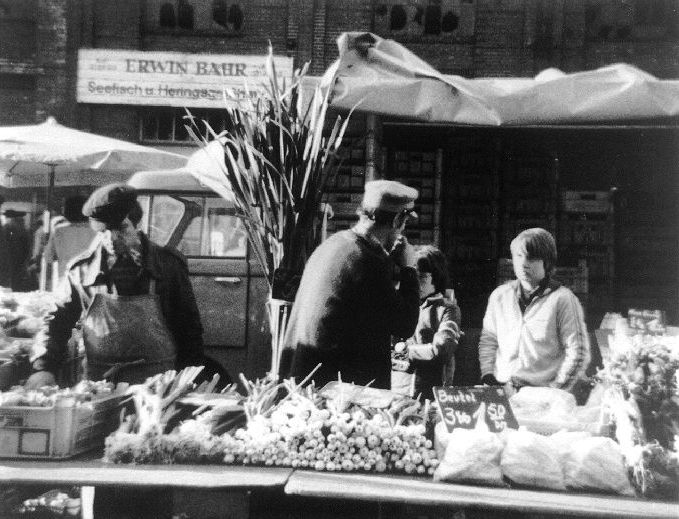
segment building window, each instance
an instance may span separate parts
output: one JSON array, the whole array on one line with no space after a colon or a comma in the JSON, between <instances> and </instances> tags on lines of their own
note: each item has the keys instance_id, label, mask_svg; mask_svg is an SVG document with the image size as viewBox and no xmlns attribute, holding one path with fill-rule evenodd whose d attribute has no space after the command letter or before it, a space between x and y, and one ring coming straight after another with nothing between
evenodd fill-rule
<instances>
[{"instance_id":1,"label":"building window","mask_svg":"<svg viewBox=\"0 0 679 519\"><path fill-rule=\"evenodd\" d=\"M194 28L194 9L192 5L186 0L178 0L178 7L177 24L180 28L189 30Z\"/></svg>"},{"instance_id":2,"label":"building window","mask_svg":"<svg viewBox=\"0 0 679 519\"><path fill-rule=\"evenodd\" d=\"M163 4L160 8L160 26L163 27L172 28L176 26L176 21L174 5L168 2Z\"/></svg>"},{"instance_id":3,"label":"building window","mask_svg":"<svg viewBox=\"0 0 679 519\"><path fill-rule=\"evenodd\" d=\"M473 37L475 18L475 6L473 0L387 0L374 6L374 32L389 37L442 37L462 40Z\"/></svg>"},{"instance_id":4,"label":"building window","mask_svg":"<svg viewBox=\"0 0 679 519\"><path fill-rule=\"evenodd\" d=\"M175 30L199 32L219 32L240 33L244 25L245 13L242 2L233 2L226 0L146 0L147 28L151 31L158 28Z\"/></svg>"},{"instance_id":5,"label":"building window","mask_svg":"<svg viewBox=\"0 0 679 519\"><path fill-rule=\"evenodd\" d=\"M459 25L459 17L451 11L449 11L442 17L441 28L442 32L447 33L455 31Z\"/></svg>"},{"instance_id":6,"label":"building window","mask_svg":"<svg viewBox=\"0 0 679 519\"><path fill-rule=\"evenodd\" d=\"M629 1L615 0L588 0L585 9L586 36L591 40L655 40L671 38L676 38L679 32L679 9L677 9L675 0L633 0Z\"/></svg>"},{"instance_id":7,"label":"building window","mask_svg":"<svg viewBox=\"0 0 679 519\"><path fill-rule=\"evenodd\" d=\"M232 5L229 9L229 15L227 20L231 25L234 31L240 31L243 24L244 17L243 12L240 6L236 4L237 5Z\"/></svg>"},{"instance_id":8,"label":"building window","mask_svg":"<svg viewBox=\"0 0 679 519\"><path fill-rule=\"evenodd\" d=\"M395 31L405 28L407 21L407 14L402 5L396 5L391 8L390 25L390 30Z\"/></svg>"},{"instance_id":9,"label":"building window","mask_svg":"<svg viewBox=\"0 0 679 519\"><path fill-rule=\"evenodd\" d=\"M228 8L226 0L213 0L213 21L225 28L227 27L227 18Z\"/></svg>"},{"instance_id":10,"label":"building window","mask_svg":"<svg viewBox=\"0 0 679 519\"><path fill-rule=\"evenodd\" d=\"M193 143L192 138L186 129L186 125L190 125L190 121L185 110L176 108L155 108L143 110L140 115L140 136L142 142L162 142ZM204 136L210 137L203 120L207 122L215 133L221 133L226 127L226 114L225 110L189 109L190 113L194 118L199 129L203 132Z\"/></svg>"},{"instance_id":11,"label":"building window","mask_svg":"<svg viewBox=\"0 0 679 519\"><path fill-rule=\"evenodd\" d=\"M441 19L442 15L441 10L440 0L438 1L431 1L429 5L425 8L425 13L424 34L433 35L437 35L441 33Z\"/></svg>"}]
</instances>

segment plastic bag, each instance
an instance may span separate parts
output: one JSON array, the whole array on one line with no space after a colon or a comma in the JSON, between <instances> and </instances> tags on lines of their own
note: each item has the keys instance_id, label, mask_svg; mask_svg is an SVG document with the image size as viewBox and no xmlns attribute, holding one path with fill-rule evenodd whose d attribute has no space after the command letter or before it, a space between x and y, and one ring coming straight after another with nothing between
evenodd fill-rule
<instances>
[{"instance_id":1,"label":"plastic bag","mask_svg":"<svg viewBox=\"0 0 679 519\"><path fill-rule=\"evenodd\" d=\"M577 489L593 489L612 492L619 494L633 496L634 490L629 480L622 453L618 444L610 438L602 437L590 437L581 439L571 444L569 448L565 450L563 454L565 483L568 488Z\"/></svg>"},{"instance_id":2,"label":"plastic bag","mask_svg":"<svg viewBox=\"0 0 679 519\"><path fill-rule=\"evenodd\" d=\"M499 435L489 432L484 419L478 419L476 429L456 429L447 435L439 434L439 446L445 443L445 452L434 474L434 480L439 481L476 483L485 485L500 486L504 485L500 464L504 443ZM436 427L440 431L445 431L445 425L441 423ZM440 429L441 424L444 429ZM484 415L483 411L480 415Z\"/></svg>"},{"instance_id":3,"label":"plastic bag","mask_svg":"<svg viewBox=\"0 0 679 519\"><path fill-rule=\"evenodd\" d=\"M501 457L501 469L503 474L512 481L518 484L536 487L558 490L566 490L563 473L557 450L546 437L524 430L510 432L507 439L507 443Z\"/></svg>"},{"instance_id":4,"label":"plastic bag","mask_svg":"<svg viewBox=\"0 0 679 519\"><path fill-rule=\"evenodd\" d=\"M549 440L558 453L560 463L563 466L566 462L567 457L571 449L572 445L580 441L591 437L591 433L584 431L568 431L562 430L549 436Z\"/></svg>"},{"instance_id":5,"label":"plastic bag","mask_svg":"<svg viewBox=\"0 0 679 519\"><path fill-rule=\"evenodd\" d=\"M576 401L574 396L569 392L555 388L526 386L522 388L510 398L510 403L513 411L519 423L523 417L530 420L573 421L573 413L576 407Z\"/></svg>"}]
</instances>

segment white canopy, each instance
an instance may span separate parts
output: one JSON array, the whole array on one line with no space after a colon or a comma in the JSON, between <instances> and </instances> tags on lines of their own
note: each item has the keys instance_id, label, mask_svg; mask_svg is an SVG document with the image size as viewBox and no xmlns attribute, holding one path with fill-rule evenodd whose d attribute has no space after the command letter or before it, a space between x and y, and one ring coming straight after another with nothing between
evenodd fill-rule
<instances>
[{"instance_id":1,"label":"white canopy","mask_svg":"<svg viewBox=\"0 0 679 519\"><path fill-rule=\"evenodd\" d=\"M344 33L338 40L340 57L325 73L321 83L333 86L332 106L349 109L360 103L358 110L430 122L445 122L474 125L536 125L626 121L679 116L679 80L660 80L628 64L616 64L590 71L566 74L556 69L549 69L532 78L506 78L468 79L458 76L441 74L400 44L369 33Z\"/></svg>"},{"instance_id":2,"label":"white canopy","mask_svg":"<svg viewBox=\"0 0 679 519\"><path fill-rule=\"evenodd\" d=\"M31 187L48 185L50 173L54 173L54 184L69 184L100 185L116 180L121 180L121 175L128 174L140 169L154 169L175 168L183 166L188 160L185 156L135 144L66 127L58 123L51 117L42 123L35 125L0 127L0 184L6 187Z\"/></svg>"}]
</instances>

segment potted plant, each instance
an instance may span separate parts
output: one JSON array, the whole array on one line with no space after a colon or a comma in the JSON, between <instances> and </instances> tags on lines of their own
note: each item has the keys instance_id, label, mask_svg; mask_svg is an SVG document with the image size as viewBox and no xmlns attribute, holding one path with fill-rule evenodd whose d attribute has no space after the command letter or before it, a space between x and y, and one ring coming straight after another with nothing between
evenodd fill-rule
<instances>
[{"instance_id":1,"label":"potted plant","mask_svg":"<svg viewBox=\"0 0 679 519\"><path fill-rule=\"evenodd\" d=\"M335 174L339 165L337 152L343 138L351 113L344 119L338 115L333 125L326 125L330 91L315 86L311 93L303 84L308 65L296 72L289 84L277 77L271 47L269 47L265 93L257 98L237 99L226 99L226 129L218 133L205 121L197 121L189 112L187 129L196 142L214 149L216 140L225 160L214 160L216 172L192 172L198 179L222 195L233 198L246 228L252 252L262 269L269 284L269 313L272 337L272 375L277 376L280 349L297 286L307 259L321 240L320 223L323 216L321 201L329 179Z\"/></svg>"}]
</instances>

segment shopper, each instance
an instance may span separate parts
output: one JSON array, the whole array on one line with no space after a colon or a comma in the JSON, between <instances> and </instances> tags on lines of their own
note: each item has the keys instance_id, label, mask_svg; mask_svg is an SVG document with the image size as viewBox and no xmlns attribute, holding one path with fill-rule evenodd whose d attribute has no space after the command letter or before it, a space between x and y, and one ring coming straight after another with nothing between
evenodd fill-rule
<instances>
[{"instance_id":1,"label":"shopper","mask_svg":"<svg viewBox=\"0 0 679 519\"><path fill-rule=\"evenodd\" d=\"M411 377L400 377L404 380L412 379L413 388L408 388L407 393L420 398L433 400L434 396L432 390L433 386L451 385L455 368L455 359L454 355L460 336L461 312L456 303L445 297L449 279L445 255L436 247L429 245L416 248L416 266L419 285L420 306L418 323L414 335L406 340L396 342L395 351L399 356L406 358L409 365L406 371L415 375Z\"/></svg>"},{"instance_id":2,"label":"shopper","mask_svg":"<svg viewBox=\"0 0 679 519\"><path fill-rule=\"evenodd\" d=\"M542 228L534 228L521 232L511 243L512 261L517 280L503 284L493 291L489 298L479 345L479 357L483 383L493 385L504 385L510 393L523 386L547 386L570 390L583 375L590 361L590 346L582 306L573 292L552 278L557 259L556 243L552 235Z\"/></svg>"},{"instance_id":3,"label":"shopper","mask_svg":"<svg viewBox=\"0 0 679 519\"><path fill-rule=\"evenodd\" d=\"M411 336L417 323L419 298L413 250L402 234L418 194L416 190L394 181L380 180L366 183L364 196L359 211L359 221L352 229L336 233L320 245L310 257L304 270L292 311L284 343L280 373L300 380L309 374L319 362L323 365L312 377L318 387L341 376L342 381L388 389L390 385L390 335ZM399 289L394 288L395 282L400 282Z\"/></svg>"},{"instance_id":4,"label":"shopper","mask_svg":"<svg viewBox=\"0 0 679 519\"><path fill-rule=\"evenodd\" d=\"M14 291L24 291L28 289L27 276L27 265L30 254L30 234L23 224L26 212L9 209L4 209L0 218L0 286L10 288Z\"/></svg>"},{"instance_id":5,"label":"shopper","mask_svg":"<svg viewBox=\"0 0 679 519\"><path fill-rule=\"evenodd\" d=\"M56 311L49 325L49 336L46 354L34 362L35 371L26 384L33 387L54 383L55 375L64 359L67 341L75 324L80 320L87 361L88 375L93 380L105 379L137 383L156 373L189 365L201 365L203 357L202 327L185 260L178 252L166 247L159 247L134 228L127 214L136 207L136 190L124 184L112 184L95 190L83 207L83 211L98 234L87 251L73 260L67 274L69 285L68 295Z\"/></svg>"},{"instance_id":6,"label":"shopper","mask_svg":"<svg viewBox=\"0 0 679 519\"><path fill-rule=\"evenodd\" d=\"M58 278L57 283L63 279L66 271L66 267L69 261L79 254L87 250L96 235L96 231L92 229L86 217L82 214L82 208L88 197L76 195L65 199L63 213L66 221L54 227L49 237L44 253L49 266L56 260L58 267Z\"/></svg>"}]
</instances>

